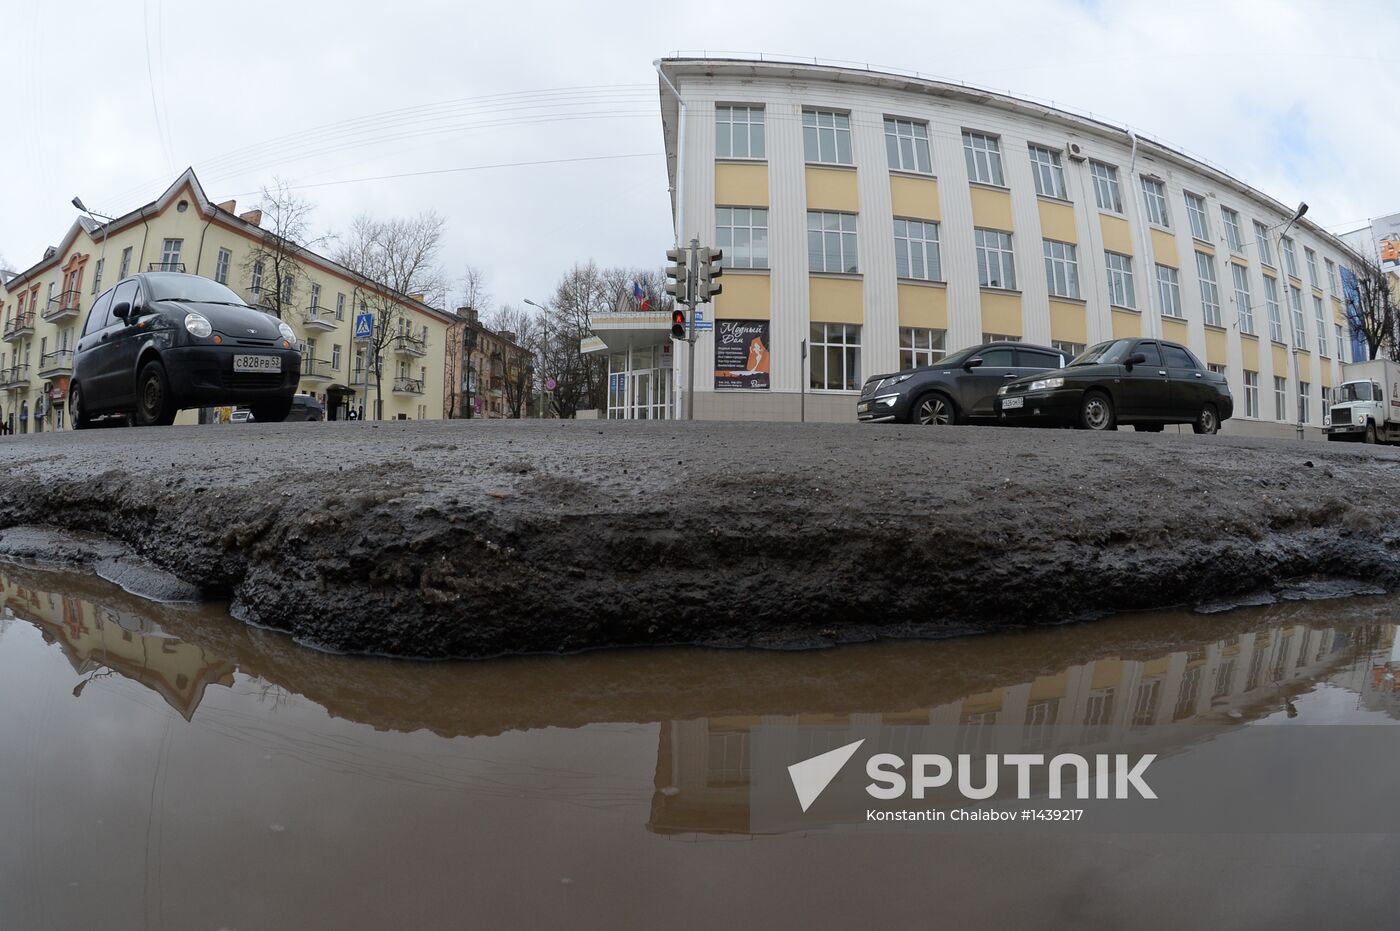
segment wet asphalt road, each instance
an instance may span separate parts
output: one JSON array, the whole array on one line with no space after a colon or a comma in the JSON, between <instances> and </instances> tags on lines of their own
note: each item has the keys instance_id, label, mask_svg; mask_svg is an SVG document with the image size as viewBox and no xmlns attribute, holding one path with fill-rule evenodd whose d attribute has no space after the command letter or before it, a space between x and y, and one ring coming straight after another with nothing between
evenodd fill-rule
<instances>
[{"instance_id":1,"label":"wet asphalt road","mask_svg":"<svg viewBox=\"0 0 1400 931\"><path fill-rule=\"evenodd\" d=\"M233 603L234 614L331 649L422 656L475 656L653 642L808 646L885 636L932 636L1264 593L1311 576L1391 585L1400 580L1400 534L1383 502L1394 495L1400 450L1344 444L1162 434L883 426L579 421L457 421L202 426L17 436L0 439L0 528L33 526L101 533L148 562ZM11 555L43 557L34 545L13 544Z\"/></svg>"}]
</instances>

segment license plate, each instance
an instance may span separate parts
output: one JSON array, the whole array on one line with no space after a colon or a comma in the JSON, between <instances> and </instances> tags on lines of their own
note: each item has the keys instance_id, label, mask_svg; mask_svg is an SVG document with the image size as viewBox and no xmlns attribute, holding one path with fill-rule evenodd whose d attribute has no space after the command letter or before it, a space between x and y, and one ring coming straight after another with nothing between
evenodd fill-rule
<instances>
[{"instance_id":1,"label":"license plate","mask_svg":"<svg viewBox=\"0 0 1400 931\"><path fill-rule=\"evenodd\" d=\"M870 403L868 402L858 403L858 413L864 413L869 411L870 407Z\"/></svg>"},{"instance_id":2,"label":"license plate","mask_svg":"<svg viewBox=\"0 0 1400 931\"><path fill-rule=\"evenodd\" d=\"M1003 398L1002 405L1003 410L1020 409L1024 407L1024 398L1017 397L1015 398Z\"/></svg>"},{"instance_id":3,"label":"license plate","mask_svg":"<svg viewBox=\"0 0 1400 931\"><path fill-rule=\"evenodd\" d=\"M235 354L233 358L233 372L282 372L282 360L280 356L268 355Z\"/></svg>"}]
</instances>

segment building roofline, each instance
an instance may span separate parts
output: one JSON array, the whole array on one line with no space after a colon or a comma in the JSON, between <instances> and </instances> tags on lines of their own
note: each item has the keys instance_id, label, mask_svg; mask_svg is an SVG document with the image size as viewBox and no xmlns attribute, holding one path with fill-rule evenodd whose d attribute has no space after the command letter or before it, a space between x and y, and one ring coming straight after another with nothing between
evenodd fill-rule
<instances>
[{"instance_id":1,"label":"building roofline","mask_svg":"<svg viewBox=\"0 0 1400 931\"><path fill-rule=\"evenodd\" d=\"M104 223L93 223L81 215L71 226L54 254L49 256L0 285L8 291L10 284L18 280L23 284L50 267L60 263L76 241L79 231L86 232L92 242L97 243L99 233L105 238L164 212L187 187L191 192L196 210L207 220L217 220L223 225L254 239L281 238L259 226L221 208L208 197L198 179L195 170L191 167L186 169L160 196L136 209ZM350 281L378 291L414 309L448 323L457 319L456 315L395 291L303 246L293 244L302 258Z\"/></svg>"},{"instance_id":2,"label":"building roofline","mask_svg":"<svg viewBox=\"0 0 1400 931\"><path fill-rule=\"evenodd\" d=\"M684 76L733 77L821 81L917 93L986 106L1057 123L1064 127L1130 146L1135 138L1139 148L1176 165L1206 176L1275 213L1290 217L1294 210L1203 158L1146 132L1086 111L1077 112L1056 101L1039 101L1032 98L922 74L848 62L836 62L763 54L752 57L736 57L737 53L677 54L655 62L662 73L674 80ZM661 88L661 105L668 174L673 191L673 216L676 161L675 125L679 115L679 105L658 77ZM1357 256L1357 252L1335 235L1304 217L1294 223L1348 255Z\"/></svg>"}]
</instances>

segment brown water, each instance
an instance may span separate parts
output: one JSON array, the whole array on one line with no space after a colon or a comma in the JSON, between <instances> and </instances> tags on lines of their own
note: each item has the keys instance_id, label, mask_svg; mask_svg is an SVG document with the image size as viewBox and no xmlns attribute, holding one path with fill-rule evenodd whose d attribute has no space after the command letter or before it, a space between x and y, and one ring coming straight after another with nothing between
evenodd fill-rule
<instances>
[{"instance_id":1,"label":"brown water","mask_svg":"<svg viewBox=\"0 0 1400 931\"><path fill-rule=\"evenodd\" d=\"M1265 721L1392 723L1400 714L1394 598L1286 605L1215 616L1136 616L1071 627L942 642L889 643L802 654L674 649L456 664L422 664L322 655L206 608L152 606L87 577L0 570L0 928L347 928L589 926L1107 925L1393 925L1400 840L1393 836L926 835L896 832L753 835L748 831L748 730L759 722L935 722L967 727L1073 725L1098 733L1185 719L1235 728Z\"/></svg>"}]
</instances>

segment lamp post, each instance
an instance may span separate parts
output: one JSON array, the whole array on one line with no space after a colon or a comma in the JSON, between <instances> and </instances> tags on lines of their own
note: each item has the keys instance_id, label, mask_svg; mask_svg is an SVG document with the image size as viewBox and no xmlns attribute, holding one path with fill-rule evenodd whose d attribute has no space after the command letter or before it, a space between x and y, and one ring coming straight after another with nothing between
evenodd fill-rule
<instances>
[{"instance_id":1,"label":"lamp post","mask_svg":"<svg viewBox=\"0 0 1400 931\"><path fill-rule=\"evenodd\" d=\"M468 308L467 327L464 337L464 343L466 354L466 367L464 383L465 398L464 415L468 420L473 417L471 381L472 365L472 356L476 347L478 336L476 328L476 312L474 308Z\"/></svg>"},{"instance_id":2,"label":"lamp post","mask_svg":"<svg viewBox=\"0 0 1400 931\"><path fill-rule=\"evenodd\" d=\"M1297 330L1291 317L1294 311L1291 300L1291 295L1285 295L1289 300L1288 306L1290 318L1290 326L1284 331L1292 334L1290 338L1294 380L1298 391L1297 408L1298 412L1296 430L1298 440L1304 439L1303 398L1301 390L1301 376L1298 356L1299 348L1297 344ZM1284 274L1284 288L1289 290L1292 286L1287 281L1290 271L1284 262L1283 239L1294 224L1307 213L1309 206L1306 202L1300 202L1295 212L1285 225L1278 238L1279 265ZM1301 299L1297 313L1302 314Z\"/></svg>"},{"instance_id":3,"label":"lamp post","mask_svg":"<svg viewBox=\"0 0 1400 931\"><path fill-rule=\"evenodd\" d=\"M99 216L107 222L100 224L103 229L103 235L99 260L99 264L105 272L105 247L109 232L110 224L114 218L92 211L86 207L80 196L74 196L70 203L77 209L87 214L96 223Z\"/></svg>"},{"instance_id":4,"label":"lamp post","mask_svg":"<svg viewBox=\"0 0 1400 931\"><path fill-rule=\"evenodd\" d=\"M542 339L540 351L541 375L543 375L546 361L545 354L549 344L548 325L547 320L548 306L537 303L528 298L524 298L524 303L543 311L540 321L542 333ZM545 418L545 392L542 379L540 385L540 400L538 417Z\"/></svg>"}]
</instances>

